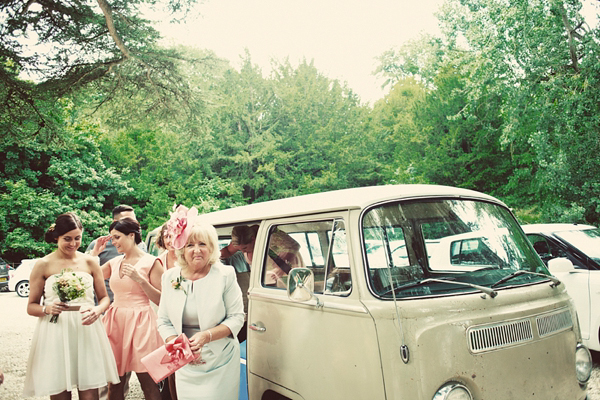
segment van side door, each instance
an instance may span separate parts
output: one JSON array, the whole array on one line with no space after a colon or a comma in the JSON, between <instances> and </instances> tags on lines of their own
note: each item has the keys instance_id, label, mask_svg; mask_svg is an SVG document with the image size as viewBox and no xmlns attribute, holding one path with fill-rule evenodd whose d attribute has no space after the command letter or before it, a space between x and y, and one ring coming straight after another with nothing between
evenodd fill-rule
<instances>
[{"instance_id":1,"label":"van side door","mask_svg":"<svg viewBox=\"0 0 600 400\"><path fill-rule=\"evenodd\" d=\"M250 398L282 398L267 396L276 393L290 399L335 399L384 398L381 366L374 322L359 298L358 271L362 271L351 259L348 247L350 233L347 229L345 213L301 219L285 219L263 222L255 248L252 281L249 297L247 356L248 378ZM319 307L315 298L305 302L291 301L287 295L287 267L291 268L306 267L314 273L315 294L323 305Z\"/></svg>"}]
</instances>

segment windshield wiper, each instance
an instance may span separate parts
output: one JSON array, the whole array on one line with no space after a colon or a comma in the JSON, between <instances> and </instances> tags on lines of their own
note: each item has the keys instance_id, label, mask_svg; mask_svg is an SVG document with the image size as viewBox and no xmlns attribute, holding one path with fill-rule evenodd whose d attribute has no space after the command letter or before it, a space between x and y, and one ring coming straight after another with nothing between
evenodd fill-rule
<instances>
[{"instance_id":1,"label":"windshield wiper","mask_svg":"<svg viewBox=\"0 0 600 400\"><path fill-rule=\"evenodd\" d=\"M531 275L538 276L551 280L553 283L549 286L555 287L561 284L560 280L553 276L540 273L523 270L518 270L511 274L506 276L493 284L489 287L493 288L510 280L518 276L525 274Z\"/></svg>"},{"instance_id":2,"label":"windshield wiper","mask_svg":"<svg viewBox=\"0 0 600 400\"><path fill-rule=\"evenodd\" d=\"M478 290L488 295L492 298L497 297L497 292L490 288L470 283L451 280L441 279L430 278L408 284L394 288L383 294L387 295L393 291L398 291L431 283L441 283L454 284L458 285L467 286Z\"/></svg>"}]
</instances>

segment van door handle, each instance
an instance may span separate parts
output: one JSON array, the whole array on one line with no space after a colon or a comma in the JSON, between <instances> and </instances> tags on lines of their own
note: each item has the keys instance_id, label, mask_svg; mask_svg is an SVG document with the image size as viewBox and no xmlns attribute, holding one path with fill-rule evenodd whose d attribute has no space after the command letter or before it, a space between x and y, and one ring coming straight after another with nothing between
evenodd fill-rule
<instances>
[{"instance_id":1,"label":"van door handle","mask_svg":"<svg viewBox=\"0 0 600 400\"><path fill-rule=\"evenodd\" d=\"M258 332L264 332L266 331L266 327L257 325L256 323L252 323L249 327L249 329Z\"/></svg>"}]
</instances>

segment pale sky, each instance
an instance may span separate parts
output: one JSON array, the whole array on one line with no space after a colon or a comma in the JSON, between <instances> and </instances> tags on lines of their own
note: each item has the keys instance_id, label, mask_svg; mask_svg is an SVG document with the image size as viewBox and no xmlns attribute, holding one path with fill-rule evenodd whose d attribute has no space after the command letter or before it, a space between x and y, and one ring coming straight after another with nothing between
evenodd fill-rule
<instances>
[{"instance_id":1,"label":"pale sky","mask_svg":"<svg viewBox=\"0 0 600 400\"><path fill-rule=\"evenodd\" d=\"M227 59L236 68L240 67L240 58L245 48L249 50L253 63L259 65L264 75L268 76L271 71L271 59L284 61L287 56L294 67L304 58L309 62L313 61L316 68L328 78L345 82L365 102L373 103L384 96L384 92L380 87L383 82L371 74L378 65L375 58L385 51L418 36L422 32L437 34L439 31L434 13L443 0L208 0L197 7L198 14L189 17L185 25L160 25L163 35L172 38L174 43L212 50L220 57Z\"/></svg>"},{"instance_id":2,"label":"pale sky","mask_svg":"<svg viewBox=\"0 0 600 400\"><path fill-rule=\"evenodd\" d=\"M161 24L159 30L173 43L213 50L218 56L227 59L236 68L240 67L240 58L245 48L249 50L253 63L259 65L264 75L268 76L271 71L271 59L284 61L287 56L294 67L305 58L309 62L313 61L317 69L327 77L344 82L365 102L372 104L389 91L389 87L384 90L380 87L383 82L372 74L378 65L375 58L387 50L399 46L422 33L439 34L438 21L434 14L444 0L204 0L183 25ZM587 23L593 24L598 2L594 0L583 0ZM147 18L160 20L151 14Z\"/></svg>"}]
</instances>

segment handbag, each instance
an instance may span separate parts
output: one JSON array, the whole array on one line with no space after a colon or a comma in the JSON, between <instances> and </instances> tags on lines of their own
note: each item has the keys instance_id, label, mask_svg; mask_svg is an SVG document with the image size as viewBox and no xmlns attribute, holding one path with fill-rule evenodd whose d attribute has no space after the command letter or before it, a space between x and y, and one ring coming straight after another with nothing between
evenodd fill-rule
<instances>
[{"instance_id":1,"label":"handbag","mask_svg":"<svg viewBox=\"0 0 600 400\"><path fill-rule=\"evenodd\" d=\"M142 364L147 368L148 372L155 382L158 383L185 365L196 359L197 355L194 355L190 347L190 342L186 335L182 332L173 342L167 343L143 357L141 360Z\"/></svg>"}]
</instances>

